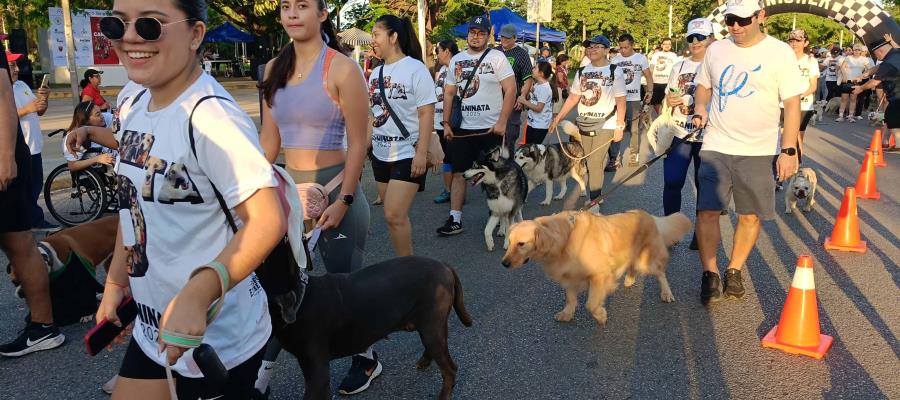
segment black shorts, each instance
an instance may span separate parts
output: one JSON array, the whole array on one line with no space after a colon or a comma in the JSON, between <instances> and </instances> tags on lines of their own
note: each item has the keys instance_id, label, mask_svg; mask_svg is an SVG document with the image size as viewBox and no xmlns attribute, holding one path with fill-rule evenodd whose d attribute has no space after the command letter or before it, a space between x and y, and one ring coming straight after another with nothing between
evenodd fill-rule
<instances>
[{"instance_id":1,"label":"black shorts","mask_svg":"<svg viewBox=\"0 0 900 400\"><path fill-rule=\"evenodd\" d=\"M404 159L391 162L382 161L373 157L372 162L373 174L376 182L381 183L387 183L391 180L398 180L418 184L420 192L424 189L426 173L416 177L411 177L412 158Z\"/></svg>"},{"instance_id":2,"label":"black shorts","mask_svg":"<svg viewBox=\"0 0 900 400\"><path fill-rule=\"evenodd\" d=\"M228 371L228 378L225 387L212 387L206 378L186 378L173 371L177 394L180 399L215 398L226 400L249 399L252 393L265 350L265 345L262 349L246 361ZM133 338L128 345L118 375L125 378L136 379L166 379L165 369L145 355Z\"/></svg>"},{"instance_id":3,"label":"black shorts","mask_svg":"<svg viewBox=\"0 0 900 400\"><path fill-rule=\"evenodd\" d=\"M6 233L28 231L32 228L31 214L31 175L31 155L20 128L16 136L15 159L17 170L17 176L4 191L0 191L0 233ZM0 80L7 78L0 76Z\"/></svg>"},{"instance_id":4,"label":"black shorts","mask_svg":"<svg viewBox=\"0 0 900 400\"><path fill-rule=\"evenodd\" d=\"M476 131L460 130L459 133L465 136L456 136L447 144L450 149L450 157L453 173L461 173L472 167L475 162L482 153L492 150L493 148L502 144L503 137L489 133L484 135L485 130ZM475 136L466 136L475 134Z\"/></svg>"},{"instance_id":5,"label":"black shorts","mask_svg":"<svg viewBox=\"0 0 900 400\"><path fill-rule=\"evenodd\" d=\"M439 138L439 142L443 151L445 155L445 158L449 159L448 157L448 153L449 147L445 137L444 136L444 130L442 129L439 129L435 130L436 133Z\"/></svg>"},{"instance_id":6,"label":"black shorts","mask_svg":"<svg viewBox=\"0 0 900 400\"><path fill-rule=\"evenodd\" d=\"M895 99L889 102L884 114L885 120L886 125L888 129L900 129L900 99ZM890 137L889 133L886 137Z\"/></svg>"},{"instance_id":7,"label":"black shorts","mask_svg":"<svg viewBox=\"0 0 900 400\"><path fill-rule=\"evenodd\" d=\"M806 131L808 124L814 115L816 113L812 110L801 110L801 123L799 131L804 132ZM784 122L784 110L782 107L781 112L780 120L782 127Z\"/></svg>"},{"instance_id":8,"label":"black shorts","mask_svg":"<svg viewBox=\"0 0 900 400\"><path fill-rule=\"evenodd\" d=\"M653 92L651 100L651 105L661 105L663 100L665 97L665 89L667 84L654 83L653 88Z\"/></svg>"}]
</instances>

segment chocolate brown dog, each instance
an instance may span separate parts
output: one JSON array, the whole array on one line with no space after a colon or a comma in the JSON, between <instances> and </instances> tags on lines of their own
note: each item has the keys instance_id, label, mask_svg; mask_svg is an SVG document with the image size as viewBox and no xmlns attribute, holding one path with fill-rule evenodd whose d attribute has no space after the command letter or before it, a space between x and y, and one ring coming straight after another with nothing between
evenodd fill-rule
<instances>
[{"instance_id":1,"label":"chocolate brown dog","mask_svg":"<svg viewBox=\"0 0 900 400\"><path fill-rule=\"evenodd\" d=\"M455 271L442 262L424 257L409 256L393 259L369 266L350 274L326 274L322 276L310 276L294 322L285 324L280 306L270 301L270 311L273 321L273 332L287 351L297 357L305 379L305 399L327 399L331 397L329 361L335 359L350 356L364 351L374 343L397 331L418 331L425 349L415 366L424 369L434 360L440 369L444 383L438 399L449 399L456 380L457 366L450 357L448 346L448 317L452 307L464 326L471 326L472 320L465 308L462 286ZM270 280L272 271L258 271L261 280Z\"/></svg>"}]
</instances>

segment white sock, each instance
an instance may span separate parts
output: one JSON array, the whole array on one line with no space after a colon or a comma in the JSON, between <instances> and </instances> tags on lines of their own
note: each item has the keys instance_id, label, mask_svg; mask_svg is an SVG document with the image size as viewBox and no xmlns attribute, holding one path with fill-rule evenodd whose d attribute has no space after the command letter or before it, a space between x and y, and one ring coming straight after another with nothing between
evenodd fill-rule
<instances>
[{"instance_id":1,"label":"white sock","mask_svg":"<svg viewBox=\"0 0 900 400\"><path fill-rule=\"evenodd\" d=\"M373 353L373 347L371 346L367 348L366 352L362 353L357 354L370 360L374 360L375 358L374 354Z\"/></svg>"},{"instance_id":2,"label":"white sock","mask_svg":"<svg viewBox=\"0 0 900 400\"><path fill-rule=\"evenodd\" d=\"M462 211L460 210L451 210L449 215L453 218L454 222L460 223L461 221L462 215Z\"/></svg>"},{"instance_id":3,"label":"white sock","mask_svg":"<svg viewBox=\"0 0 900 400\"><path fill-rule=\"evenodd\" d=\"M266 393L265 392L274 373L275 361L262 361L261 367L258 372L258 376L254 386L262 393Z\"/></svg>"}]
</instances>

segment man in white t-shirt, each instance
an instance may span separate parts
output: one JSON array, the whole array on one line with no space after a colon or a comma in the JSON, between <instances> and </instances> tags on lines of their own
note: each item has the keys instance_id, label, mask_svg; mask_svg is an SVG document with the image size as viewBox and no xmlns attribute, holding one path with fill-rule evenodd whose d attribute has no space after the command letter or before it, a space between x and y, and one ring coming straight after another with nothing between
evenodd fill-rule
<instances>
[{"instance_id":1,"label":"man in white t-shirt","mask_svg":"<svg viewBox=\"0 0 900 400\"><path fill-rule=\"evenodd\" d=\"M729 0L724 15L730 37L709 46L696 81L694 124L706 128L700 159L697 226L696 230L702 266L701 301L705 304L718 301L724 297L739 298L744 294L741 271L759 235L760 219L774 219L775 183L771 176L773 159L777 157L776 168L779 182L798 172L797 143L800 120L800 96L809 86L809 80L801 78L795 54L788 45L763 33L761 29L766 13L757 0ZM716 255L721 237L719 221L721 211L726 209L733 198L738 219L733 241L733 247L724 282L724 292L720 292L720 283ZM784 102L784 125L779 138L779 100Z\"/></svg>"},{"instance_id":2,"label":"man in white t-shirt","mask_svg":"<svg viewBox=\"0 0 900 400\"><path fill-rule=\"evenodd\" d=\"M661 50L653 53L649 61L652 71L653 83L654 81L651 103L654 107L657 114L660 112L662 102L665 96L665 88L667 84L672 67L678 60L678 55L671 51L672 47L672 39L666 38L661 41Z\"/></svg>"},{"instance_id":3,"label":"man in white t-shirt","mask_svg":"<svg viewBox=\"0 0 900 400\"><path fill-rule=\"evenodd\" d=\"M482 152L502 144L510 115L514 108L517 86L513 69L503 52L487 46L491 25L487 16L481 15L473 18L468 24L468 49L457 54L450 60L445 85L443 122L445 139L448 143L453 179L451 186L450 217L436 232L442 237L462 233L461 217L466 191L466 185L462 173L468 169ZM453 100L459 92L462 99L461 109L462 119L461 125L458 130L451 126L453 115Z\"/></svg>"},{"instance_id":4,"label":"man in white t-shirt","mask_svg":"<svg viewBox=\"0 0 900 400\"><path fill-rule=\"evenodd\" d=\"M44 87L38 88L36 95L25 82L18 80L19 71L15 62L10 62L14 96L21 127L31 154L31 168L32 172L30 185L31 193L31 213L33 230L48 231L56 231L60 229L58 225L48 222L45 218L43 210L37 203L43 188L43 179L42 156L43 141L39 118L46 112L48 105L47 99L49 94L49 89ZM16 54L8 53L7 59L13 58L17 59Z\"/></svg>"},{"instance_id":5,"label":"man in white t-shirt","mask_svg":"<svg viewBox=\"0 0 900 400\"><path fill-rule=\"evenodd\" d=\"M638 118L644 103L649 103L651 96L650 92L642 98L641 93L641 76L645 78L650 86L654 81L647 58L642 54L634 52L634 37L627 33L620 36L618 41L619 47L619 54L612 58L610 62L617 65L622 71L625 77L627 106L625 120L626 124L625 131L630 133L629 146L628 165L632 167L638 166L640 160L639 155L640 150L639 141L640 136ZM609 159L607 169L615 170L618 166L619 150L621 142L616 142L611 144L608 151Z\"/></svg>"}]
</instances>

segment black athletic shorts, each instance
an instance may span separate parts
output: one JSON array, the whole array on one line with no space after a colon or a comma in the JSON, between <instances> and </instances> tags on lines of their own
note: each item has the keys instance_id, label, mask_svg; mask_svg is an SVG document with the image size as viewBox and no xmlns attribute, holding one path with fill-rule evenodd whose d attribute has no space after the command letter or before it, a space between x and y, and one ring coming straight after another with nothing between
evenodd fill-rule
<instances>
[{"instance_id":1,"label":"black athletic shorts","mask_svg":"<svg viewBox=\"0 0 900 400\"><path fill-rule=\"evenodd\" d=\"M179 399L207 399L214 398L224 400L241 400L250 399L265 350L265 345L262 349L245 362L233 368L228 371L228 379L225 387L212 387L206 378L186 378L173 371L177 394ZM136 379L166 379L165 369L145 355L133 338L129 343L118 375L125 378Z\"/></svg>"},{"instance_id":2,"label":"black athletic shorts","mask_svg":"<svg viewBox=\"0 0 900 400\"><path fill-rule=\"evenodd\" d=\"M456 136L447 144L450 150L450 157L453 173L461 173L472 167L475 162L482 153L492 150L493 148L502 144L503 137L489 133L484 133L488 130L471 131L469 130L460 130L459 133L454 132L455 136L460 134L464 136Z\"/></svg>"},{"instance_id":3,"label":"black athletic shorts","mask_svg":"<svg viewBox=\"0 0 900 400\"><path fill-rule=\"evenodd\" d=\"M423 191L427 172L417 177L411 177L412 167L412 158L404 159L391 162L382 161L374 157L372 162L373 174L376 182L383 183L387 183L391 180L398 180L418 184L419 186L419 191Z\"/></svg>"},{"instance_id":4,"label":"black athletic shorts","mask_svg":"<svg viewBox=\"0 0 900 400\"><path fill-rule=\"evenodd\" d=\"M0 233L6 233L28 231L32 228L31 214L31 154L20 128L19 128L16 137L15 158L17 173L16 177L4 191L0 191ZM5 70L1 69L0 79L6 79Z\"/></svg>"},{"instance_id":5,"label":"black athletic shorts","mask_svg":"<svg viewBox=\"0 0 900 400\"><path fill-rule=\"evenodd\" d=\"M889 102L884 114L885 118L885 122L888 129L900 129L900 99L895 99ZM884 137L888 137L891 135L888 134Z\"/></svg>"},{"instance_id":6,"label":"black athletic shorts","mask_svg":"<svg viewBox=\"0 0 900 400\"><path fill-rule=\"evenodd\" d=\"M661 105L663 100L665 97L665 89L668 84L654 83L653 88L653 92L651 100L651 105Z\"/></svg>"}]
</instances>

